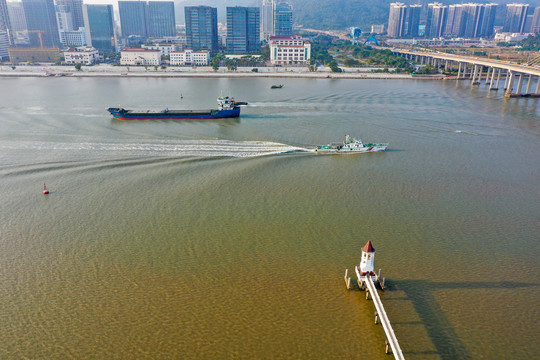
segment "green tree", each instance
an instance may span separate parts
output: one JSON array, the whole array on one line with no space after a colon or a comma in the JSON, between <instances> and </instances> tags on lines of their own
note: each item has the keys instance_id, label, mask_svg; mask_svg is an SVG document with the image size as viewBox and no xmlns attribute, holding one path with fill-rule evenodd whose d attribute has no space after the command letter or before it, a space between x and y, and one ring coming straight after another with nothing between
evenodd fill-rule
<instances>
[{"instance_id":1,"label":"green tree","mask_svg":"<svg viewBox=\"0 0 540 360\"><path fill-rule=\"evenodd\" d=\"M82 65L81 63L77 63L75 64L74 65L74 66L77 71L81 71Z\"/></svg>"}]
</instances>

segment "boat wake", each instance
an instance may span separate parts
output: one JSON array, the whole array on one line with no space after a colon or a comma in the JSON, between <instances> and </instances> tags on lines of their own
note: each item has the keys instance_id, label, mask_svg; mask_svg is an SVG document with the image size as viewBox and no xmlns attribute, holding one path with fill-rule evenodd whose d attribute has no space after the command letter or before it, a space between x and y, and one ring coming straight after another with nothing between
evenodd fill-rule
<instances>
[{"instance_id":1,"label":"boat wake","mask_svg":"<svg viewBox=\"0 0 540 360\"><path fill-rule=\"evenodd\" d=\"M103 142L35 142L31 141L21 142L0 142L0 149L7 150L34 150L46 153L57 158L64 152L68 158L70 154L83 153L87 156L93 154L97 156L117 155L126 156L192 157L252 157L310 151L308 149L279 143L262 141L242 141L216 140L171 140L155 142L117 142L113 143Z\"/></svg>"}]
</instances>

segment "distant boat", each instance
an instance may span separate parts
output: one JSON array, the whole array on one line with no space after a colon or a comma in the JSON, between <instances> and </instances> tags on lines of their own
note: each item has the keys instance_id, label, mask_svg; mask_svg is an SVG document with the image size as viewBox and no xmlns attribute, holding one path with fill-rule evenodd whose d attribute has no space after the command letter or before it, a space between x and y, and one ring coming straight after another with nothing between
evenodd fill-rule
<instances>
[{"instance_id":1,"label":"distant boat","mask_svg":"<svg viewBox=\"0 0 540 360\"><path fill-rule=\"evenodd\" d=\"M47 188L45 183L44 182L44 187L43 194L49 194L49 190Z\"/></svg>"},{"instance_id":2,"label":"distant boat","mask_svg":"<svg viewBox=\"0 0 540 360\"><path fill-rule=\"evenodd\" d=\"M279 89L283 87L283 85L281 84L277 85L271 85L271 89Z\"/></svg>"}]
</instances>

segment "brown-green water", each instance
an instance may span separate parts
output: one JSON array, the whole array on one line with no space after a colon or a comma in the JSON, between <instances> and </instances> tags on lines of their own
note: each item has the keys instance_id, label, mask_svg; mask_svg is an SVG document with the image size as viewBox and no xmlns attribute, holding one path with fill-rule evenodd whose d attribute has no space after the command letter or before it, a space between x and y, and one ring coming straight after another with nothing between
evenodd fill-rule
<instances>
[{"instance_id":1,"label":"brown-green water","mask_svg":"<svg viewBox=\"0 0 540 360\"><path fill-rule=\"evenodd\" d=\"M376 249L376 267L382 270L390 289L381 295L406 359L530 359L538 356L540 280L540 101L533 99L508 99L466 82L283 79L284 89L270 90L272 79L118 79L24 78L0 80L0 358L87 359L163 358L240 359L385 359L383 328L373 324L374 306L358 291L347 292L343 282L344 271L359 262L362 246L371 239ZM250 103L238 120L120 122L111 118L104 108L118 105L142 108L213 108L220 91ZM369 142L390 142L390 152L345 156L320 155L295 150L342 140L346 133ZM52 192L47 197L41 194L44 181Z\"/></svg>"}]
</instances>

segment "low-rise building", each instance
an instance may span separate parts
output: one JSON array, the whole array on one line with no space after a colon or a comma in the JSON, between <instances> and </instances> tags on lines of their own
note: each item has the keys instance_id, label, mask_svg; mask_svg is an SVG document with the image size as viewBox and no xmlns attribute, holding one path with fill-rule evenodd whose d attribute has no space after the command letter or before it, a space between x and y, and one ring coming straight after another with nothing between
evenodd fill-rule
<instances>
[{"instance_id":1,"label":"low-rise building","mask_svg":"<svg viewBox=\"0 0 540 360\"><path fill-rule=\"evenodd\" d=\"M500 42L518 42L523 40L529 37L529 36L533 36L536 34L530 33L517 33L501 32L495 34L494 40Z\"/></svg>"},{"instance_id":2,"label":"low-rise building","mask_svg":"<svg viewBox=\"0 0 540 360\"><path fill-rule=\"evenodd\" d=\"M64 52L65 64L74 64L79 63L89 65L93 64L99 57L99 51L92 47L80 47L76 48L70 48Z\"/></svg>"},{"instance_id":3,"label":"low-rise building","mask_svg":"<svg viewBox=\"0 0 540 360\"><path fill-rule=\"evenodd\" d=\"M148 50L158 50L161 52L161 56L169 56L171 52L173 52L177 50L177 48L175 44L153 44L151 45L142 45L142 48Z\"/></svg>"},{"instance_id":4,"label":"low-rise building","mask_svg":"<svg viewBox=\"0 0 540 360\"><path fill-rule=\"evenodd\" d=\"M156 66L161 63L161 54L160 50L150 50L135 48L124 48L121 53L120 65L151 65Z\"/></svg>"},{"instance_id":5,"label":"low-rise building","mask_svg":"<svg viewBox=\"0 0 540 360\"><path fill-rule=\"evenodd\" d=\"M270 37L269 41L270 53L270 60L272 65L308 65L311 57L311 46L310 42L305 40L299 35L294 35L292 36Z\"/></svg>"},{"instance_id":6,"label":"low-rise building","mask_svg":"<svg viewBox=\"0 0 540 360\"><path fill-rule=\"evenodd\" d=\"M190 49L186 49L185 51L179 52L170 52L170 65L186 65L207 66L210 61L210 52L204 50L198 51L194 51Z\"/></svg>"},{"instance_id":7,"label":"low-rise building","mask_svg":"<svg viewBox=\"0 0 540 360\"><path fill-rule=\"evenodd\" d=\"M58 48L31 48L13 47L8 48L10 60L11 64L17 64L29 62L34 63L53 63L57 62L62 58L62 54Z\"/></svg>"}]
</instances>

